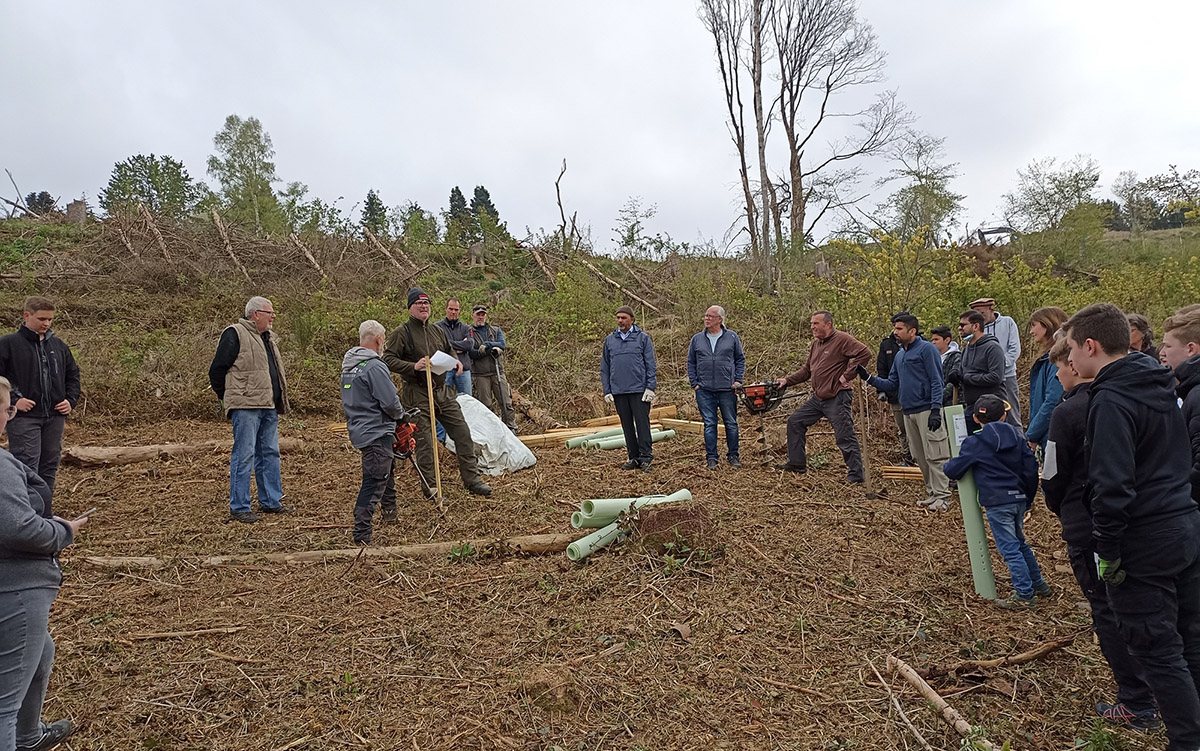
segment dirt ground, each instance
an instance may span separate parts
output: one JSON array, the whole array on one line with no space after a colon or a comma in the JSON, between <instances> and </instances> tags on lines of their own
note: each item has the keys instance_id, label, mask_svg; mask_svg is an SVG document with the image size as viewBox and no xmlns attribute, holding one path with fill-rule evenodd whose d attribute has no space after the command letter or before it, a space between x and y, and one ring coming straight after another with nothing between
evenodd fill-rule
<instances>
[{"instance_id":1,"label":"dirt ground","mask_svg":"<svg viewBox=\"0 0 1200 751\"><path fill-rule=\"evenodd\" d=\"M537 449L537 467L494 480L491 499L466 496L448 452L442 468L451 505L444 518L418 496L412 467L400 473L400 523L375 529L377 546L570 531L569 516L582 499L690 490L713 524L712 536L668 557L626 543L575 566L562 553L536 557L355 560L315 565L268 564L200 567L204 555L349 548L351 509L359 481L358 453L320 421L283 420L282 434L305 438L307 448L282 460L286 500L298 513L253 525L227 524L228 455L222 454L98 470L62 469L55 508L64 515L100 506L79 542L64 554L65 582L51 616L58 652L46 714L77 722L70 749L537 749L919 749L870 666L878 666L908 716L934 749L958 749L961 740L908 684L885 671L889 653L919 668L1022 652L1048 640L1079 633L1072 645L1033 663L934 680L935 687L997 746L1008 740L1014 749L1067 749L1093 734L1092 704L1113 697L1114 683L1090 634L1054 519L1039 500L1028 532L1056 595L1033 612L1002 611L974 596L959 511L937 515L916 508L920 483L884 483L888 497L866 501L861 488L845 484L841 458L828 435L810 437L811 472L802 478L759 467L746 450L747 467L706 471L699 435L656 444L653 474L617 471L623 453ZM227 436L228 426L215 421L158 423L118 429L70 428L67 443L114 446ZM155 570L111 570L85 564L82 556L165 556L171 564ZM1166 740L1119 731L1114 739L1129 749L1162 749ZM241 630L189 637L138 638L148 634L226 627ZM877 461L894 459L893 442L881 433L870 451ZM993 556L1000 594L1008 594L1006 568Z\"/></svg>"}]
</instances>

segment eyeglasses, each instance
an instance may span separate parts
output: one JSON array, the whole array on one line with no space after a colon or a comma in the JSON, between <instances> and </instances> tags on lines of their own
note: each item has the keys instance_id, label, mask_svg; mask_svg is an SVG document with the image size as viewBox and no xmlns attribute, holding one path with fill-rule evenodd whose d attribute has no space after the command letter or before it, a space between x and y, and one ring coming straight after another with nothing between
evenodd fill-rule
<instances>
[{"instance_id":1,"label":"eyeglasses","mask_svg":"<svg viewBox=\"0 0 1200 751\"><path fill-rule=\"evenodd\" d=\"M267 315L271 317L275 317L276 315L275 311L271 310L258 310L257 313L261 313Z\"/></svg>"}]
</instances>

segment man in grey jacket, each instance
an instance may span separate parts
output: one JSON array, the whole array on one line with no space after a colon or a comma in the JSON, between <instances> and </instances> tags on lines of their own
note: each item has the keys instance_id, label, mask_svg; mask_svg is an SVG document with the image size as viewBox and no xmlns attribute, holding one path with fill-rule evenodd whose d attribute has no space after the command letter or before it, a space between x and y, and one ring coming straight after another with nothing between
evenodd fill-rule
<instances>
[{"instance_id":1,"label":"man in grey jacket","mask_svg":"<svg viewBox=\"0 0 1200 751\"><path fill-rule=\"evenodd\" d=\"M1016 366L1021 353L1020 329L1011 317L998 314L995 310L995 299L986 297L975 300L968 307L979 312L984 316L983 333L995 336L1004 352L1005 360L1004 385L1003 397L1010 407L1005 420L1019 429L1022 427Z\"/></svg>"},{"instance_id":2,"label":"man in grey jacket","mask_svg":"<svg viewBox=\"0 0 1200 751\"><path fill-rule=\"evenodd\" d=\"M380 504L383 522L395 522L397 518L396 495L394 483L394 440L397 421L405 419L405 412L387 366L380 357L385 344L386 328L376 320L368 320L359 325L360 343L345 353L341 373L342 404L352 445L362 452L362 483L354 509L353 543L360 545L370 544L372 536L372 519L376 505Z\"/></svg>"}]
</instances>

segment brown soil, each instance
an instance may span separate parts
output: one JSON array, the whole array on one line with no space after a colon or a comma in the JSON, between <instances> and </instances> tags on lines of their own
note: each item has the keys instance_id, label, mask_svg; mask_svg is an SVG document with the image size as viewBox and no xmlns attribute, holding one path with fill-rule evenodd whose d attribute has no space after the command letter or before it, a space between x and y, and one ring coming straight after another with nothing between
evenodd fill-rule
<instances>
[{"instance_id":1,"label":"brown soil","mask_svg":"<svg viewBox=\"0 0 1200 751\"><path fill-rule=\"evenodd\" d=\"M564 555L448 560L359 560L307 566L255 565L201 568L196 561L204 555L349 547L351 510L359 479L358 453L320 421L284 420L283 433L306 439L306 451L283 458L285 492L298 513L253 525L227 524L227 455L217 455L99 470L62 469L55 506L65 515L100 506L81 539L64 557L65 583L51 617L58 650L46 716L70 716L78 726L71 749L708 749L916 749L870 669L894 653L917 668L1019 652L1087 625L1053 517L1039 504L1028 531L1057 595L1033 612L1001 611L974 596L959 511L938 515L915 508L919 484L888 483L888 498L865 502L861 488L844 484L840 458L828 435L811 438L810 474L796 477L756 466L705 471L699 435L656 444L654 473L620 472L622 453L538 449L538 466L492 482L495 492L487 501L464 494L448 453L442 469L451 506L445 517L418 499L412 467L400 472L400 523L375 529L377 546L569 531L569 514L583 498L691 490L724 545L724 555L674 565L632 543L599 552L585 565L570 564ZM943 678L934 685L993 741L1024 749L1062 749L1091 732L1091 706L1114 695L1111 677L1089 635L1029 665L987 671L990 682ZM118 430L69 431L68 442L110 445L224 437L229 427L217 422L165 422ZM959 748L959 740L906 683L890 680L908 715L936 748ZM173 559L164 569L114 571L83 564L84 555L154 555ZM240 632L138 640L138 634L243 626ZM1161 748L1164 740L1123 734L1130 748ZM889 462L893 441L880 434L873 454ZM994 558L1001 594L1008 592L1004 565Z\"/></svg>"}]
</instances>

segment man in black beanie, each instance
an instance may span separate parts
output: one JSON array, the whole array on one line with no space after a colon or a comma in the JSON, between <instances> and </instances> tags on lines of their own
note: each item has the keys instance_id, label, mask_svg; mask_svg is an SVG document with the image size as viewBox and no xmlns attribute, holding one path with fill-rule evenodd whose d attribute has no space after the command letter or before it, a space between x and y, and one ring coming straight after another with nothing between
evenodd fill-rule
<instances>
[{"instance_id":1,"label":"man in black beanie","mask_svg":"<svg viewBox=\"0 0 1200 751\"><path fill-rule=\"evenodd\" d=\"M430 358L439 350L454 358L454 353L443 329L429 321L432 309L430 297L418 286L408 291L409 320L390 334L382 358L391 371L399 375L402 383L401 402L406 411L420 410L415 419L417 425L415 458L420 471L422 489L427 499L435 497L433 452L436 446L430 423L425 369ZM462 481L468 491L477 495L489 496L492 490L481 478L469 426L462 414L453 391L441 377L434 380L434 399L437 419L454 442ZM462 363L457 362L456 373L461 373Z\"/></svg>"}]
</instances>

